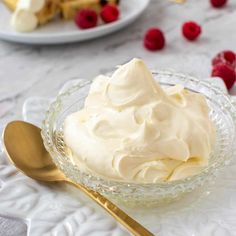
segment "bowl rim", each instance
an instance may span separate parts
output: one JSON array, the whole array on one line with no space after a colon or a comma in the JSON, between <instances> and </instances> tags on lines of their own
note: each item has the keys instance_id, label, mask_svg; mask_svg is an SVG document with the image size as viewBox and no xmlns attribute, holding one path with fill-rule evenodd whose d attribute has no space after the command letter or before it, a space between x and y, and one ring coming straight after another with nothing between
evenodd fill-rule
<instances>
[{"instance_id":1,"label":"bowl rim","mask_svg":"<svg viewBox=\"0 0 236 236\"><path fill-rule=\"evenodd\" d=\"M180 186L180 188L184 184L189 184L193 182L199 182L198 180L206 175L215 168L220 168L229 163L230 160L226 159L227 164L221 162L214 165L208 166L203 169L199 174L187 177L183 179L171 181L151 183L145 183L124 181L109 179L102 176L86 172L80 171L78 166L77 166L71 162L73 166L82 176L87 177L91 180L101 182L110 185L112 182L112 185L125 185L129 187L142 187L147 188L155 186L161 188L176 187ZM65 97L82 88L91 84L93 80L89 79L90 80L82 80L77 84L67 89L63 92L58 94L56 98L49 106L44 119L41 132L45 147L50 154L54 162L59 168L67 177L71 179L71 177L62 169L58 159L53 153L62 157L61 153L56 149L54 144L53 137L48 135L48 131L53 124L49 126L50 116L52 112L57 110ZM233 122L234 130L236 129L236 102L233 101L228 94L226 94L219 88L206 81L199 79L190 75L168 70L156 70L151 72L155 76L172 76L177 77L184 82L188 79L189 81L194 82L221 96L224 99L228 106L226 108L230 114ZM234 131L234 135L232 138L232 145L235 144L236 132ZM232 147L232 151L231 156L235 153L236 148ZM166 85L174 85L175 83L171 82Z\"/></svg>"}]
</instances>

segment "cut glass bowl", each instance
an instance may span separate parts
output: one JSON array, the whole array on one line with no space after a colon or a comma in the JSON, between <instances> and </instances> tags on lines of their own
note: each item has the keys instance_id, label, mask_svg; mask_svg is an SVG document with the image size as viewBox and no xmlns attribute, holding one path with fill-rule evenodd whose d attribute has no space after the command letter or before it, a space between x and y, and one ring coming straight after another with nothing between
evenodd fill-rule
<instances>
[{"instance_id":1,"label":"cut glass bowl","mask_svg":"<svg viewBox=\"0 0 236 236\"><path fill-rule=\"evenodd\" d=\"M82 80L72 87L68 89L57 97L55 101L51 104L47 112L42 128L42 135L45 146L58 168L69 178L76 183L80 183L113 199L134 205L151 205L162 202L167 202L176 199L184 194L192 191L198 187L214 179L219 169L226 165L235 154L236 144L235 140L236 136L235 132L236 110L236 106L229 96L221 91L219 88L213 86L209 83L186 75L164 71L157 71L153 73L154 78L163 86L172 86L176 84L182 84L186 89L203 94L206 98L210 109L210 118L214 123L216 127L216 144L210 158L209 165L202 170L202 172L197 175L180 180L168 182L152 183L145 184L141 183L133 183L116 181L103 178L92 173L81 172L79 167L72 163L71 159L68 154L68 149L63 140L63 122L68 115L81 109L90 87L91 81Z\"/></svg>"}]
</instances>

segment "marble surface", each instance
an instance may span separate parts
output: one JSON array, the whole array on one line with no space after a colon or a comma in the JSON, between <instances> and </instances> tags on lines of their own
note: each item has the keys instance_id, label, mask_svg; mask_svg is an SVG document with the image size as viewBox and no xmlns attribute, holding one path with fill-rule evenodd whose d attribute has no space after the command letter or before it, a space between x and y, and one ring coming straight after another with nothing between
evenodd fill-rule
<instances>
[{"instance_id":1,"label":"marble surface","mask_svg":"<svg viewBox=\"0 0 236 236\"><path fill-rule=\"evenodd\" d=\"M125 29L111 35L97 39L82 43L54 46L38 46L34 47L25 45L16 44L0 41L0 123L3 124L12 119L21 118L21 111L23 102L27 97L34 96L43 96L47 97L56 95L59 89L65 81L77 78L92 78L99 73L103 73L112 70L115 65L123 63L134 57L140 57L144 59L151 68L157 69L170 68L197 76L202 77L209 77L211 68L210 63L212 56L222 49L231 49L236 51L236 32L235 28L236 20L236 1L231 0L226 8L220 10L212 9L207 0L189 0L185 5L177 5L165 0L153 0L148 8L142 16L133 24ZM145 31L149 26L157 26L163 29L166 36L167 46L163 51L157 52L150 52L144 49L142 45L142 38ZM197 42L191 43L185 41L180 33L181 24L187 20L197 20L203 27L203 33L201 38Z\"/></svg>"},{"instance_id":2,"label":"marble surface","mask_svg":"<svg viewBox=\"0 0 236 236\"><path fill-rule=\"evenodd\" d=\"M0 129L10 120L22 118L22 106L25 99L32 96L49 98L55 96L63 84L69 80L79 78L91 78L100 73L105 73L113 69L115 65L124 63L133 57L139 57L144 59L151 68L156 69L171 69L190 74L202 78L209 77L211 69L211 59L219 50L230 49L236 51L236 0L229 0L228 6L219 10L211 8L207 0L188 0L186 4L182 5L177 5L165 0L152 0L150 5L143 15L133 24L125 29L111 35L87 42L56 46L32 46L16 44L0 41ZM167 44L165 50L158 52L150 52L144 49L142 45L142 40L145 30L151 26L156 26L161 28L165 32ZM201 37L198 41L191 43L183 39L180 32L181 24L188 20L195 20L201 24L203 28L203 33ZM0 169L0 174L10 179L11 173L6 173ZM236 93L236 88L233 88L232 94Z\"/></svg>"}]
</instances>

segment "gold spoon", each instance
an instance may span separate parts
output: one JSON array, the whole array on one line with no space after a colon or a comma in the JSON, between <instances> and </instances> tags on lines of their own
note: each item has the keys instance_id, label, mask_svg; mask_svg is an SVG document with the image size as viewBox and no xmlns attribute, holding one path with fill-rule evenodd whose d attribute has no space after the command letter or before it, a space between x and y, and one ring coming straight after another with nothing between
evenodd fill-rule
<instances>
[{"instance_id":1,"label":"gold spoon","mask_svg":"<svg viewBox=\"0 0 236 236\"><path fill-rule=\"evenodd\" d=\"M86 194L101 206L119 222L125 227L132 233L136 236L153 236L153 234L133 219L111 202L99 193L92 190L81 184L74 183L65 176L57 167L53 162L50 155L46 150L44 146L43 141L41 137L41 130L37 127L29 123L21 121L13 121L6 126L3 135L3 139L5 150L10 161L15 165L17 169L33 179L47 182L56 181L61 181L66 182L72 184L78 188Z\"/></svg>"}]
</instances>

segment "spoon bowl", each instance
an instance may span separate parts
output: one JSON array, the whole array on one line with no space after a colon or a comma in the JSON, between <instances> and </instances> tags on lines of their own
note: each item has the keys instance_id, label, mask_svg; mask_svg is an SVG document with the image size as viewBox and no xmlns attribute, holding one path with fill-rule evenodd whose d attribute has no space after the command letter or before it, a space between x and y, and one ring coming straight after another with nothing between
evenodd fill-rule
<instances>
[{"instance_id":1,"label":"spoon bowl","mask_svg":"<svg viewBox=\"0 0 236 236\"><path fill-rule=\"evenodd\" d=\"M7 154L10 161L22 172L26 175L34 179L42 181L62 181L67 179L62 172L58 170L56 166L53 162L49 154L46 150L44 146L43 141L40 134L41 130L37 127L31 124L21 121L13 121L7 125L4 131L3 138L5 146L5 150Z\"/></svg>"}]
</instances>

